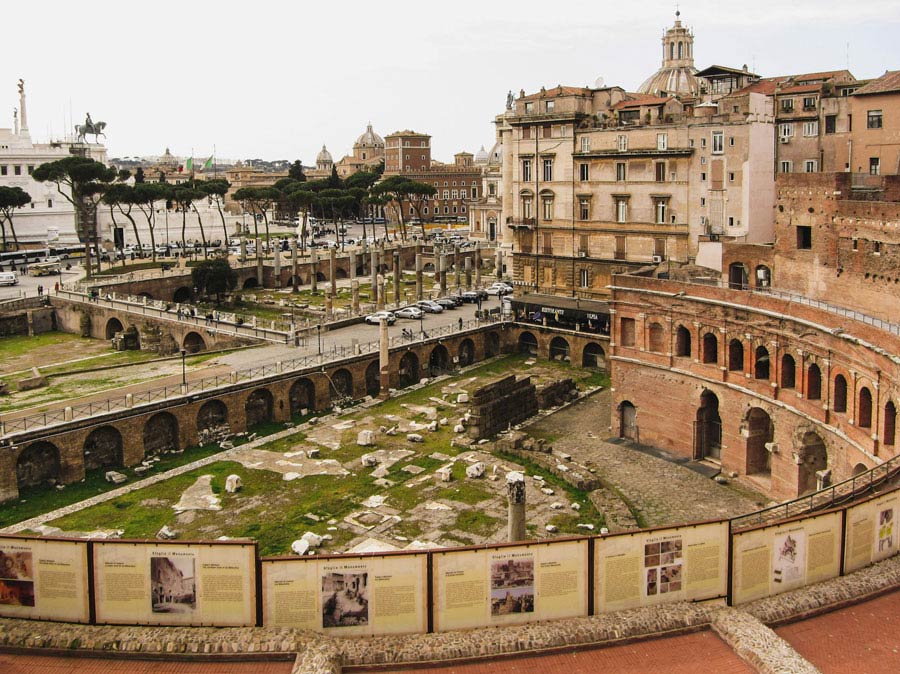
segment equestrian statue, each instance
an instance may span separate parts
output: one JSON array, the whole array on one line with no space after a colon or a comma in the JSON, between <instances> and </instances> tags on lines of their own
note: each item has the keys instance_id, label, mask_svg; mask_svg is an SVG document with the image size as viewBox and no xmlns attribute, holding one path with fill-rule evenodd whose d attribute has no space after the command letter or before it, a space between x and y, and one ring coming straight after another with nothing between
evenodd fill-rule
<instances>
[{"instance_id":1,"label":"equestrian statue","mask_svg":"<svg viewBox=\"0 0 900 674\"><path fill-rule=\"evenodd\" d=\"M100 136L106 137L103 131L106 125L104 121L93 122L91 118L90 113L86 113L85 123L82 125L76 125L75 129L77 136L77 142L85 142L85 135L95 135L95 144Z\"/></svg>"}]
</instances>

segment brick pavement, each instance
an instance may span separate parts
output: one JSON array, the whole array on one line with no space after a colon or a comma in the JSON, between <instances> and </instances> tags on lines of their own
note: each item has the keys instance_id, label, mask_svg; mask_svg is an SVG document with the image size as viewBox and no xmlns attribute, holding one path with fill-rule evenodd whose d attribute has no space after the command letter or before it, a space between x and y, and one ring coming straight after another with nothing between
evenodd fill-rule
<instances>
[{"instance_id":1,"label":"brick pavement","mask_svg":"<svg viewBox=\"0 0 900 674\"><path fill-rule=\"evenodd\" d=\"M776 629L777 633L792 645L795 650L826 674L895 674L900 671L900 590L850 607Z\"/></svg>"},{"instance_id":2,"label":"brick pavement","mask_svg":"<svg viewBox=\"0 0 900 674\"><path fill-rule=\"evenodd\" d=\"M201 662L92 658L68 656L25 655L0 653L0 671L4 674L177 674L291 674L294 660L277 662Z\"/></svg>"}]
</instances>

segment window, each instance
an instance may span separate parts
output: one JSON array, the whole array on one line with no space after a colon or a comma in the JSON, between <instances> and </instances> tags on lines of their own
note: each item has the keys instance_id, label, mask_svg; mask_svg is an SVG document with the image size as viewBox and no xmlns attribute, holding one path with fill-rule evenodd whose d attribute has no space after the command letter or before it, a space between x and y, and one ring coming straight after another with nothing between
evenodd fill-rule
<instances>
[{"instance_id":1,"label":"window","mask_svg":"<svg viewBox=\"0 0 900 674\"><path fill-rule=\"evenodd\" d=\"M792 112L794 108L794 102L792 98L786 98L781 100L781 108L782 112Z\"/></svg>"},{"instance_id":2,"label":"window","mask_svg":"<svg viewBox=\"0 0 900 674\"><path fill-rule=\"evenodd\" d=\"M882 115L882 110L869 110L867 113L867 129L881 129L883 124Z\"/></svg>"},{"instance_id":3,"label":"window","mask_svg":"<svg viewBox=\"0 0 900 674\"><path fill-rule=\"evenodd\" d=\"M627 151L628 147L628 139L627 135L621 134L617 136L617 151Z\"/></svg>"},{"instance_id":4,"label":"window","mask_svg":"<svg viewBox=\"0 0 900 674\"><path fill-rule=\"evenodd\" d=\"M792 173L792 162L787 160L782 160L780 163L780 173Z\"/></svg>"},{"instance_id":5,"label":"window","mask_svg":"<svg viewBox=\"0 0 900 674\"><path fill-rule=\"evenodd\" d=\"M730 227L734 227L735 225L735 220L733 216L729 216L728 219L728 226Z\"/></svg>"},{"instance_id":6,"label":"window","mask_svg":"<svg viewBox=\"0 0 900 674\"><path fill-rule=\"evenodd\" d=\"M548 124L549 125L543 125L542 128L542 137L546 139L551 138L552 136L552 126Z\"/></svg>"},{"instance_id":7,"label":"window","mask_svg":"<svg viewBox=\"0 0 900 674\"><path fill-rule=\"evenodd\" d=\"M553 218L553 198L542 198L542 216L543 220L547 221L551 221Z\"/></svg>"},{"instance_id":8,"label":"window","mask_svg":"<svg viewBox=\"0 0 900 674\"><path fill-rule=\"evenodd\" d=\"M734 182L735 180L735 172L728 172L729 182Z\"/></svg>"},{"instance_id":9,"label":"window","mask_svg":"<svg viewBox=\"0 0 900 674\"><path fill-rule=\"evenodd\" d=\"M552 234L548 232L542 233L542 250L543 254L552 254Z\"/></svg>"},{"instance_id":10,"label":"window","mask_svg":"<svg viewBox=\"0 0 900 674\"><path fill-rule=\"evenodd\" d=\"M29 176L33 174L34 168L35 168L34 165L28 165L27 170L27 172Z\"/></svg>"},{"instance_id":11,"label":"window","mask_svg":"<svg viewBox=\"0 0 900 674\"><path fill-rule=\"evenodd\" d=\"M459 198L459 194L458 190L453 189L451 195L452 199L457 199Z\"/></svg>"},{"instance_id":12,"label":"window","mask_svg":"<svg viewBox=\"0 0 900 674\"><path fill-rule=\"evenodd\" d=\"M667 133L658 133L657 136L657 150L667 150Z\"/></svg>"},{"instance_id":13,"label":"window","mask_svg":"<svg viewBox=\"0 0 900 674\"><path fill-rule=\"evenodd\" d=\"M579 272L579 286L582 288L589 288L589 274L587 269L581 269Z\"/></svg>"},{"instance_id":14,"label":"window","mask_svg":"<svg viewBox=\"0 0 900 674\"><path fill-rule=\"evenodd\" d=\"M811 226L797 226L797 249L804 250L810 250L812 247L812 237Z\"/></svg>"},{"instance_id":15,"label":"window","mask_svg":"<svg viewBox=\"0 0 900 674\"><path fill-rule=\"evenodd\" d=\"M880 158L876 157L870 157L869 162L869 173L872 175L880 175Z\"/></svg>"},{"instance_id":16,"label":"window","mask_svg":"<svg viewBox=\"0 0 900 674\"><path fill-rule=\"evenodd\" d=\"M549 158L545 158L542 165L543 167L543 179L545 182L549 182L553 180L553 160Z\"/></svg>"},{"instance_id":17,"label":"window","mask_svg":"<svg viewBox=\"0 0 900 674\"><path fill-rule=\"evenodd\" d=\"M808 121L803 123L803 135L806 137L818 136L818 121Z\"/></svg>"},{"instance_id":18,"label":"window","mask_svg":"<svg viewBox=\"0 0 900 674\"><path fill-rule=\"evenodd\" d=\"M522 159L522 181L527 182L531 181L532 177L531 173L532 173L531 169L532 167L530 159Z\"/></svg>"},{"instance_id":19,"label":"window","mask_svg":"<svg viewBox=\"0 0 900 674\"><path fill-rule=\"evenodd\" d=\"M701 165L706 165L707 161L707 157L704 155L705 156L701 156L700 161Z\"/></svg>"},{"instance_id":20,"label":"window","mask_svg":"<svg viewBox=\"0 0 900 674\"><path fill-rule=\"evenodd\" d=\"M47 204L47 208L51 208L53 207L53 203L52 199L48 199Z\"/></svg>"},{"instance_id":21,"label":"window","mask_svg":"<svg viewBox=\"0 0 900 674\"><path fill-rule=\"evenodd\" d=\"M656 182L665 182L666 178L666 166L665 162L655 162L655 178Z\"/></svg>"},{"instance_id":22,"label":"window","mask_svg":"<svg viewBox=\"0 0 900 674\"><path fill-rule=\"evenodd\" d=\"M719 154L724 152L724 136L723 132L719 131L720 132L713 132L712 137L712 154Z\"/></svg>"},{"instance_id":23,"label":"window","mask_svg":"<svg viewBox=\"0 0 900 674\"><path fill-rule=\"evenodd\" d=\"M579 165L579 179L582 181L589 181L589 166L586 162Z\"/></svg>"},{"instance_id":24,"label":"window","mask_svg":"<svg viewBox=\"0 0 900 674\"><path fill-rule=\"evenodd\" d=\"M852 250L854 251L858 251L858 239L854 239L856 238L852 239Z\"/></svg>"},{"instance_id":25,"label":"window","mask_svg":"<svg viewBox=\"0 0 900 674\"><path fill-rule=\"evenodd\" d=\"M526 126L522 128L522 136L521 136L523 140L529 140L531 137L531 128Z\"/></svg>"},{"instance_id":26,"label":"window","mask_svg":"<svg viewBox=\"0 0 900 674\"><path fill-rule=\"evenodd\" d=\"M529 196L527 196L522 198L522 215L523 219L528 219L532 218L532 198Z\"/></svg>"},{"instance_id":27,"label":"window","mask_svg":"<svg viewBox=\"0 0 900 674\"><path fill-rule=\"evenodd\" d=\"M585 221L590 220L590 199L582 196L579 200L579 216L580 220Z\"/></svg>"},{"instance_id":28,"label":"window","mask_svg":"<svg viewBox=\"0 0 900 674\"><path fill-rule=\"evenodd\" d=\"M468 197L468 193L466 189L461 189L460 192L460 198L463 199L467 199Z\"/></svg>"},{"instance_id":29,"label":"window","mask_svg":"<svg viewBox=\"0 0 900 674\"><path fill-rule=\"evenodd\" d=\"M705 136L700 139L700 147L702 148L706 148L707 145Z\"/></svg>"},{"instance_id":30,"label":"window","mask_svg":"<svg viewBox=\"0 0 900 674\"><path fill-rule=\"evenodd\" d=\"M448 200L450 197L450 191L446 189L444 190L443 191L443 197L441 197L445 200Z\"/></svg>"},{"instance_id":31,"label":"window","mask_svg":"<svg viewBox=\"0 0 900 674\"><path fill-rule=\"evenodd\" d=\"M545 112L548 113L552 113L554 110L555 105L555 101L553 100L549 100L545 102Z\"/></svg>"},{"instance_id":32,"label":"window","mask_svg":"<svg viewBox=\"0 0 900 674\"><path fill-rule=\"evenodd\" d=\"M654 200L655 222L658 224L665 224L667 215L667 206L668 200L666 199L659 198Z\"/></svg>"},{"instance_id":33,"label":"window","mask_svg":"<svg viewBox=\"0 0 900 674\"><path fill-rule=\"evenodd\" d=\"M8 168L6 165L2 165L1 167L0 165L0 175L5 176L8 174Z\"/></svg>"},{"instance_id":34,"label":"window","mask_svg":"<svg viewBox=\"0 0 900 674\"><path fill-rule=\"evenodd\" d=\"M526 102L524 107L526 115L527 114L532 114L534 110L534 103L532 102Z\"/></svg>"},{"instance_id":35,"label":"window","mask_svg":"<svg viewBox=\"0 0 900 674\"><path fill-rule=\"evenodd\" d=\"M729 146L734 147L735 143L735 139L732 135L732 137L729 137Z\"/></svg>"},{"instance_id":36,"label":"window","mask_svg":"<svg viewBox=\"0 0 900 674\"><path fill-rule=\"evenodd\" d=\"M455 215L457 212L457 207L455 204L452 208L452 211Z\"/></svg>"},{"instance_id":37,"label":"window","mask_svg":"<svg viewBox=\"0 0 900 674\"><path fill-rule=\"evenodd\" d=\"M626 162L616 162L616 181L626 181Z\"/></svg>"},{"instance_id":38,"label":"window","mask_svg":"<svg viewBox=\"0 0 900 674\"><path fill-rule=\"evenodd\" d=\"M825 134L832 134L836 133L836 123L837 115L825 115Z\"/></svg>"},{"instance_id":39,"label":"window","mask_svg":"<svg viewBox=\"0 0 900 674\"><path fill-rule=\"evenodd\" d=\"M789 138L794 136L794 127L793 123L784 123L779 125L779 136L783 138Z\"/></svg>"},{"instance_id":40,"label":"window","mask_svg":"<svg viewBox=\"0 0 900 674\"><path fill-rule=\"evenodd\" d=\"M496 195L496 186L494 182L488 184L488 188L489 196L493 197L494 196Z\"/></svg>"},{"instance_id":41,"label":"window","mask_svg":"<svg viewBox=\"0 0 900 674\"><path fill-rule=\"evenodd\" d=\"M700 200L700 205L701 207L705 207L706 205L706 199L705 197L701 197Z\"/></svg>"},{"instance_id":42,"label":"window","mask_svg":"<svg viewBox=\"0 0 900 674\"><path fill-rule=\"evenodd\" d=\"M472 187L471 191L472 199L476 199L477 197L477 187Z\"/></svg>"},{"instance_id":43,"label":"window","mask_svg":"<svg viewBox=\"0 0 900 674\"><path fill-rule=\"evenodd\" d=\"M620 197L615 199L616 213L616 222L621 223L625 223L627 220L627 206L628 202L627 198Z\"/></svg>"},{"instance_id":44,"label":"window","mask_svg":"<svg viewBox=\"0 0 900 674\"><path fill-rule=\"evenodd\" d=\"M701 172L700 176L701 182L706 182L707 178L707 173L705 172Z\"/></svg>"},{"instance_id":45,"label":"window","mask_svg":"<svg viewBox=\"0 0 900 674\"><path fill-rule=\"evenodd\" d=\"M21 175L21 166L19 165L15 165L14 168L14 175L19 176L17 175Z\"/></svg>"},{"instance_id":46,"label":"window","mask_svg":"<svg viewBox=\"0 0 900 674\"><path fill-rule=\"evenodd\" d=\"M591 141L590 137L581 137L581 152L589 152L591 148Z\"/></svg>"},{"instance_id":47,"label":"window","mask_svg":"<svg viewBox=\"0 0 900 674\"><path fill-rule=\"evenodd\" d=\"M876 255L880 255L881 251L881 242L879 241L874 241L873 243L873 247L872 252Z\"/></svg>"},{"instance_id":48,"label":"window","mask_svg":"<svg viewBox=\"0 0 900 674\"><path fill-rule=\"evenodd\" d=\"M805 160L804 165L804 172L809 173L815 173L818 169L817 160Z\"/></svg>"}]
</instances>

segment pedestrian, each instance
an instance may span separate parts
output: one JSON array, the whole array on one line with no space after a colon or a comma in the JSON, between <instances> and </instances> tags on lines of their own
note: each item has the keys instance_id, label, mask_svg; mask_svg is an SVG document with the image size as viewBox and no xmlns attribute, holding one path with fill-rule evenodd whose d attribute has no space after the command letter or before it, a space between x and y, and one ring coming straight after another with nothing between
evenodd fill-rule
<instances>
[{"instance_id":1,"label":"pedestrian","mask_svg":"<svg viewBox=\"0 0 900 674\"><path fill-rule=\"evenodd\" d=\"M38 295L40 298L43 294L43 287L42 285L38 285L37 288Z\"/></svg>"},{"instance_id":2,"label":"pedestrian","mask_svg":"<svg viewBox=\"0 0 900 674\"><path fill-rule=\"evenodd\" d=\"M60 286L59 282L56 282L54 286L54 292L58 294L60 287Z\"/></svg>"},{"instance_id":3,"label":"pedestrian","mask_svg":"<svg viewBox=\"0 0 900 674\"><path fill-rule=\"evenodd\" d=\"M463 318L461 317L460 316L458 320L459 330L461 331L463 328Z\"/></svg>"}]
</instances>

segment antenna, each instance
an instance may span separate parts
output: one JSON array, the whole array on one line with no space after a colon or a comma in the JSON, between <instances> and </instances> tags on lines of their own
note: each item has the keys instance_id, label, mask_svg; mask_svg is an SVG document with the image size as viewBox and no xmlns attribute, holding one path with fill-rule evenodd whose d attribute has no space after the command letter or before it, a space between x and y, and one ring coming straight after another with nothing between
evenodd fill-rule
<instances>
[{"instance_id":1,"label":"antenna","mask_svg":"<svg viewBox=\"0 0 900 674\"><path fill-rule=\"evenodd\" d=\"M849 70L850 68L850 45L849 40L846 44L846 69Z\"/></svg>"}]
</instances>

